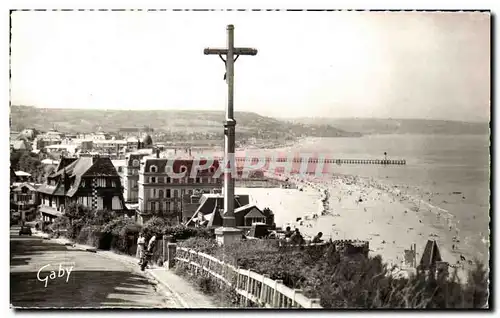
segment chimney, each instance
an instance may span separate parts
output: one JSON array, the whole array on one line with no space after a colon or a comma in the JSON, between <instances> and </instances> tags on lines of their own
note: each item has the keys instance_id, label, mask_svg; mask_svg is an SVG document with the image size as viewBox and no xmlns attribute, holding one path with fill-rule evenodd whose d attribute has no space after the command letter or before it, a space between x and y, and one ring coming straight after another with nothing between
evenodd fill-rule
<instances>
[{"instance_id":1,"label":"chimney","mask_svg":"<svg viewBox=\"0 0 500 318\"><path fill-rule=\"evenodd\" d=\"M160 158L160 149L158 148L156 148L156 158Z\"/></svg>"}]
</instances>

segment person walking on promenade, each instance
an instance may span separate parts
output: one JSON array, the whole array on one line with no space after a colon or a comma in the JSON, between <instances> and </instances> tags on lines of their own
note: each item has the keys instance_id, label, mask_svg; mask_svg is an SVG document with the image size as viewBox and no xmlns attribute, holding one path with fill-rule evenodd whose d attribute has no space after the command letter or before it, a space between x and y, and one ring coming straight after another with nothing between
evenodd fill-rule
<instances>
[{"instance_id":1,"label":"person walking on promenade","mask_svg":"<svg viewBox=\"0 0 500 318\"><path fill-rule=\"evenodd\" d=\"M145 242L146 240L143 233L140 233L137 242L137 250L136 257L139 258L139 263L142 258L145 248Z\"/></svg>"}]
</instances>

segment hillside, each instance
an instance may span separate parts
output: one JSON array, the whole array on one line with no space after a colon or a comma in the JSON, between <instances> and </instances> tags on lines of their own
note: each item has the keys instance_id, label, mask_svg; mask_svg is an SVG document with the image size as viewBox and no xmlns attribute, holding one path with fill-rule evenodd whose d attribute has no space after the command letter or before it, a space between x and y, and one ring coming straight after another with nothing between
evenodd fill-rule
<instances>
[{"instance_id":1,"label":"hillside","mask_svg":"<svg viewBox=\"0 0 500 318\"><path fill-rule=\"evenodd\" d=\"M11 106L11 130L19 131L25 128L33 128L43 131L48 130L56 126L58 130L66 132L92 132L100 128L105 131L112 132L124 127L138 127L142 128L146 126L154 129L158 133L163 132L167 134L180 135L197 134L199 138L223 135L222 124L225 115L223 111L196 111L156 110L141 111L122 110L66 109L39 108L24 106ZM255 113L247 112L235 112L237 123L237 131L240 137L252 137L260 139L288 139L305 136L326 137L359 136L355 133L348 133L329 125L322 125L295 123L291 123L273 118L261 116Z\"/></svg>"},{"instance_id":2,"label":"hillside","mask_svg":"<svg viewBox=\"0 0 500 318\"><path fill-rule=\"evenodd\" d=\"M474 134L489 134L489 124L478 122L465 122L438 120L414 119L386 119L364 118L343 118L339 119L329 118L296 118L294 119L288 119L289 122L297 124L298 123L320 125L331 125L344 131L353 132L358 132L364 134L449 134L453 135Z\"/></svg>"}]
</instances>

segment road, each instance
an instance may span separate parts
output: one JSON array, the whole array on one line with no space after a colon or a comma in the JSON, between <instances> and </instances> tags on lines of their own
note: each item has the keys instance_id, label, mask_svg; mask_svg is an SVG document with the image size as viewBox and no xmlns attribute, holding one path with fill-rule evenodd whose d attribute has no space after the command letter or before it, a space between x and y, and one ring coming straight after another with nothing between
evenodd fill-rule
<instances>
[{"instance_id":1,"label":"road","mask_svg":"<svg viewBox=\"0 0 500 318\"><path fill-rule=\"evenodd\" d=\"M54 307L58 308L93 307L176 308L180 307L173 296L166 290L159 290L157 285L140 272L138 267L94 253L79 250L75 248L58 244L33 236L18 236L19 228L15 226L10 228L10 301L13 307Z\"/></svg>"}]
</instances>

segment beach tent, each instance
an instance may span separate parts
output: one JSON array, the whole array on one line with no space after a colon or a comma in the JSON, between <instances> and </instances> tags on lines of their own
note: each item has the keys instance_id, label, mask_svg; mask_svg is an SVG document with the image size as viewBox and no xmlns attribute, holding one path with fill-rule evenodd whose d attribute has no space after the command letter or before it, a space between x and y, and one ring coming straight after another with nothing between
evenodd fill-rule
<instances>
[{"instance_id":1,"label":"beach tent","mask_svg":"<svg viewBox=\"0 0 500 318\"><path fill-rule=\"evenodd\" d=\"M437 262L442 262L442 260L439 249L435 240L429 240L428 241L425 247L424 252L420 261L420 266L418 266L422 269L428 269L436 265Z\"/></svg>"}]
</instances>

